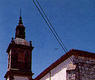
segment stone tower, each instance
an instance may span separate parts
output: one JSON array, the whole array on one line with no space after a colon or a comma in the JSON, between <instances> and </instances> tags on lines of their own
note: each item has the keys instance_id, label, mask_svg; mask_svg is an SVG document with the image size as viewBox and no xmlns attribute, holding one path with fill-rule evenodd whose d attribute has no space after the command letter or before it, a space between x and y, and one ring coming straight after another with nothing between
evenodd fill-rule
<instances>
[{"instance_id":1,"label":"stone tower","mask_svg":"<svg viewBox=\"0 0 95 80\"><path fill-rule=\"evenodd\" d=\"M31 66L32 54L33 47L31 41L29 42L28 43L25 39L25 28L22 21L22 17L20 16L19 20L19 24L17 25L15 35L15 39L12 38L12 39L7 49L8 57L8 69L5 75L6 80L32 80L32 76L33 74L31 70Z\"/></svg>"}]
</instances>

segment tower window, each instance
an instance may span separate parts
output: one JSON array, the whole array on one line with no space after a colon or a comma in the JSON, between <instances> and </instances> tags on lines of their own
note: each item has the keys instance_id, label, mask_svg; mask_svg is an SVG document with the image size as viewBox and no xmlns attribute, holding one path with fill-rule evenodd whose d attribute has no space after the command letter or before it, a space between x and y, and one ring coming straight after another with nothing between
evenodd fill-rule
<instances>
[{"instance_id":1,"label":"tower window","mask_svg":"<svg viewBox=\"0 0 95 80\"><path fill-rule=\"evenodd\" d=\"M24 64L25 60L25 54L23 53L18 53L18 62L23 62Z\"/></svg>"}]
</instances>

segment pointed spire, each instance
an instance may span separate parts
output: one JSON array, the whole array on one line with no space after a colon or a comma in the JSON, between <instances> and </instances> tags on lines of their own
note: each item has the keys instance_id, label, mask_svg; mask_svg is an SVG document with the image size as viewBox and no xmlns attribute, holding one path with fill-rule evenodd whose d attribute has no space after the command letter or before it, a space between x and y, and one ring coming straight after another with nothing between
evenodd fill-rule
<instances>
[{"instance_id":1,"label":"pointed spire","mask_svg":"<svg viewBox=\"0 0 95 80\"><path fill-rule=\"evenodd\" d=\"M20 9L20 13L19 24L23 24L21 14L21 7Z\"/></svg>"},{"instance_id":2,"label":"pointed spire","mask_svg":"<svg viewBox=\"0 0 95 80\"><path fill-rule=\"evenodd\" d=\"M25 28L22 21L21 12L21 8L20 11L19 23L16 28L15 37L16 38L20 38L25 39Z\"/></svg>"}]
</instances>

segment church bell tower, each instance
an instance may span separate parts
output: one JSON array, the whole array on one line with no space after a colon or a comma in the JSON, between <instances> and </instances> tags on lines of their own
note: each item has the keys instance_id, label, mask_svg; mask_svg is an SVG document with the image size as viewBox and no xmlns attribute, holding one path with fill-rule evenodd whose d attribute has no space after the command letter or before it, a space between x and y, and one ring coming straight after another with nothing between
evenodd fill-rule
<instances>
[{"instance_id":1,"label":"church bell tower","mask_svg":"<svg viewBox=\"0 0 95 80\"><path fill-rule=\"evenodd\" d=\"M33 74L31 70L31 66L32 54L33 47L31 41L29 42L28 43L25 39L25 28L22 21L22 17L20 16L19 20L19 24L17 25L15 35L15 40L13 37L7 49L8 57L8 69L5 75L6 80L32 80L32 76Z\"/></svg>"}]
</instances>

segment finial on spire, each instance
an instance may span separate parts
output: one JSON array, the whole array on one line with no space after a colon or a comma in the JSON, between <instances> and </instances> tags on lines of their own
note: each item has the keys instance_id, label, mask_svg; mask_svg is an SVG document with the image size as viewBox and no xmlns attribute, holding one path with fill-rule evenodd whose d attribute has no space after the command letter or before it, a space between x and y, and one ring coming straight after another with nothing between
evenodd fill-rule
<instances>
[{"instance_id":1,"label":"finial on spire","mask_svg":"<svg viewBox=\"0 0 95 80\"><path fill-rule=\"evenodd\" d=\"M23 24L21 14L21 7L20 9L20 13L19 24Z\"/></svg>"},{"instance_id":2,"label":"finial on spire","mask_svg":"<svg viewBox=\"0 0 95 80\"><path fill-rule=\"evenodd\" d=\"M20 18L21 16L21 7L20 9Z\"/></svg>"}]
</instances>

